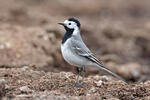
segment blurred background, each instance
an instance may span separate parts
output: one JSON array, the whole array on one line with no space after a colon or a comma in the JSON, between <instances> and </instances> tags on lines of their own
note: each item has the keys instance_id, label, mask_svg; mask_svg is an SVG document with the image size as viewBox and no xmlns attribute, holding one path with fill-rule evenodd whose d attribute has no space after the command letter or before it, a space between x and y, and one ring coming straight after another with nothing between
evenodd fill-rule
<instances>
[{"instance_id":1,"label":"blurred background","mask_svg":"<svg viewBox=\"0 0 150 100\"><path fill-rule=\"evenodd\" d=\"M66 31L56 23L61 22L71 17L77 18L81 23L81 30L83 38L86 43L93 53L94 52L97 56L97 58L101 59L104 65L105 65L110 69L123 77L129 81L134 82L146 81L150 79L150 19L150 1L148 0L82 0L0 0L0 68L20 68L27 65L31 68L35 70L43 71L48 72L54 72L69 71L75 72L75 68L66 63L63 59L61 55L60 49L61 39ZM87 75L99 74L99 70L96 68L87 67Z\"/></svg>"}]
</instances>

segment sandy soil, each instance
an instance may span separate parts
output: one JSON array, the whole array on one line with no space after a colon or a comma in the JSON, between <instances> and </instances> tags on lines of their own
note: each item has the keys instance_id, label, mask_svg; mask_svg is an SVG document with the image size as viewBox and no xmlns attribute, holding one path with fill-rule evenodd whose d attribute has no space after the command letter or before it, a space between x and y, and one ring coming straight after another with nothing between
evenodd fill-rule
<instances>
[{"instance_id":1,"label":"sandy soil","mask_svg":"<svg viewBox=\"0 0 150 100\"><path fill-rule=\"evenodd\" d=\"M0 0L0 73L0 99L5 100L11 99L14 100L35 100L39 99L54 100L103 100L140 100L138 99L146 100L150 100L150 64L149 59L150 61L150 23L149 19L150 15L150 1L144 0L130 1L132 0L123 1L115 0L111 1L101 0L94 0L94 2L90 0L71 1L63 0L7 0ZM126 79L130 84L126 85L119 80L102 71L92 66L86 67L86 76L84 82L83 87L79 88L71 86L75 82L76 72L76 68L66 63L61 56L60 50L61 38L63 37L65 30L60 26L56 24L70 17L75 17L79 19L82 26L82 35L84 40L88 46L107 67L121 76Z\"/></svg>"}]
</instances>

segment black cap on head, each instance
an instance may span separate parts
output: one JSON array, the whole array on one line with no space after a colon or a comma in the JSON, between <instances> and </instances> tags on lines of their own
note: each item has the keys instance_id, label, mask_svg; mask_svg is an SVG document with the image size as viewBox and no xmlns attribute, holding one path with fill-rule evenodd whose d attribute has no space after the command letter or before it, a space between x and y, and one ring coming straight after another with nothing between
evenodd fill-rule
<instances>
[{"instance_id":1,"label":"black cap on head","mask_svg":"<svg viewBox=\"0 0 150 100\"><path fill-rule=\"evenodd\" d=\"M75 18L70 18L67 20L75 22L76 24L77 22L77 25L80 29L80 25L81 26L79 21Z\"/></svg>"}]
</instances>

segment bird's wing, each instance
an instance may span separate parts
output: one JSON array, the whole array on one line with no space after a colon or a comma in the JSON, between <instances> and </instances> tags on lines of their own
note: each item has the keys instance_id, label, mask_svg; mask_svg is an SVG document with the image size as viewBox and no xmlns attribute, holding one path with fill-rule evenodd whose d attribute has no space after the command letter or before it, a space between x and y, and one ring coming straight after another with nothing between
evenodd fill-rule
<instances>
[{"instance_id":1,"label":"bird's wing","mask_svg":"<svg viewBox=\"0 0 150 100\"><path fill-rule=\"evenodd\" d=\"M100 67L98 68L100 68L106 71L119 79L120 79L125 83L127 84L127 82L121 77L115 73L110 70L106 67L95 57L93 53L92 54L88 48L87 48L85 44L81 43L82 44L79 43L75 45L74 44L72 48L73 50L76 54L86 58L95 63Z\"/></svg>"},{"instance_id":2,"label":"bird's wing","mask_svg":"<svg viewBox=\"0 0 150 100\"><path fill-rule=\"evenodd\" d=\"M86 58L93 62L95 62L100 63L100 62L94 55L94 54L89 51L88 51L76 46L76 47L73 48L75 52L76 53L81 56Z\"/></svg>"},{"instance_id":3,"label":"bird's wing","mask_svg":"<svg viewBox=\"0 0 150 100\"><path fill-rule=\"evenodd\" d=\"M72 46L72 50L78 55L86 58L95 63L95 62L98 63L102 64L103 63L94 56L94 55L86 46L82 41L80 42L79 43L77 40L75 46L74 44ZM74 43L75 43L74 41L73 43Z\"/></svg>"}]
</instances>

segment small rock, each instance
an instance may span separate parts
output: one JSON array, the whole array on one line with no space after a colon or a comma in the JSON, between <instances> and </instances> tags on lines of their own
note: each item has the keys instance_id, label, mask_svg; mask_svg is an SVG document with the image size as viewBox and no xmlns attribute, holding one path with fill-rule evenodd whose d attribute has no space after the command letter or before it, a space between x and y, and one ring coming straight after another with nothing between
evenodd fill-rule
<instances>
[{"instance_id":1,"label":"small rock","mask_svg":"<svg viewBox=\"0 0 150 100\"><path fill-rule=\"evenodd\" d=\"M5 84L6 82L6 80L4 79L0 79L0 84Z\"/></svg>"},{"instance_id":2,"label":"small rock","mask_svg":"<svg viewBox=\"0 0 150 100\"><path fill-rule=\"evenodd\" d=\"M28 86L23 86L19 88L21 92L26 93L32 93L34 91L32 90L29 88L28 87Z\"/></svg>"},{"instance_id":3,"label":"small rock","mask_svg":"<svg viewBox=\"0 0 150 100\"><path fill-rule=\"evenodd\" d=\"M5 86L6 82L5 79L0 79L0 97L4 96L6 92L5 90Z\"/></svg>"},{"instance_id":4,"label":"small rock","mask_svg":"<svg viewBox=\"0 0 150 100\"><path fill-rule=\"evenodd\" d=\"M6 91L7 90L10 89L10 85L9 87L6 83L5 86Z\"/></svg>"},{"instance_id":5,"label":"small rock","mask_svg":"<svg viewBox=\"0 0 150 100\"><path fill-rule=\"evenodd\" d=\"M103 77L102 75L102 79L107 81L110 80L108 76L104 75Z\"/></svg>"},{"instance_id":6,"label":"small rock","mask_svg":"<svg viewBox=\"0 0 150 100\"><path fill-rule=\"evenodd\" d=\"M99 82L94 82L96 83L96 87L97 85L98 87L102 85L102 80L97 81Z\"/></svg>"},{"instance_id":7,"label":"small rock","mask_svg":"<svg viewBox=\"0 0 150 100\"><path fill-rule=\"evenodd\" d=\"M29 70L29 66L23 66L21 69L24 71Z\"/></svg>"},{"instance_id":8,"label":"small rock","mask_svg":"<svg viewBox=\"0 0 150 100\"><path fill-rule=\"evenodd\" d=\"M19 94L21 95L16 95L16 97L25 98L31 97L29 95L23 94Z\"/></svg>"},{"instance_id":9,"label":"small rock","mask_svg":"<svg viewBox=\"0 0 150 100\"><path fill-rule=\"evenodd\" d=\"M93 86L90 90L90 92L95 93L96 92L96 88L94 87Z\"/></svg>"}]
</instances>

